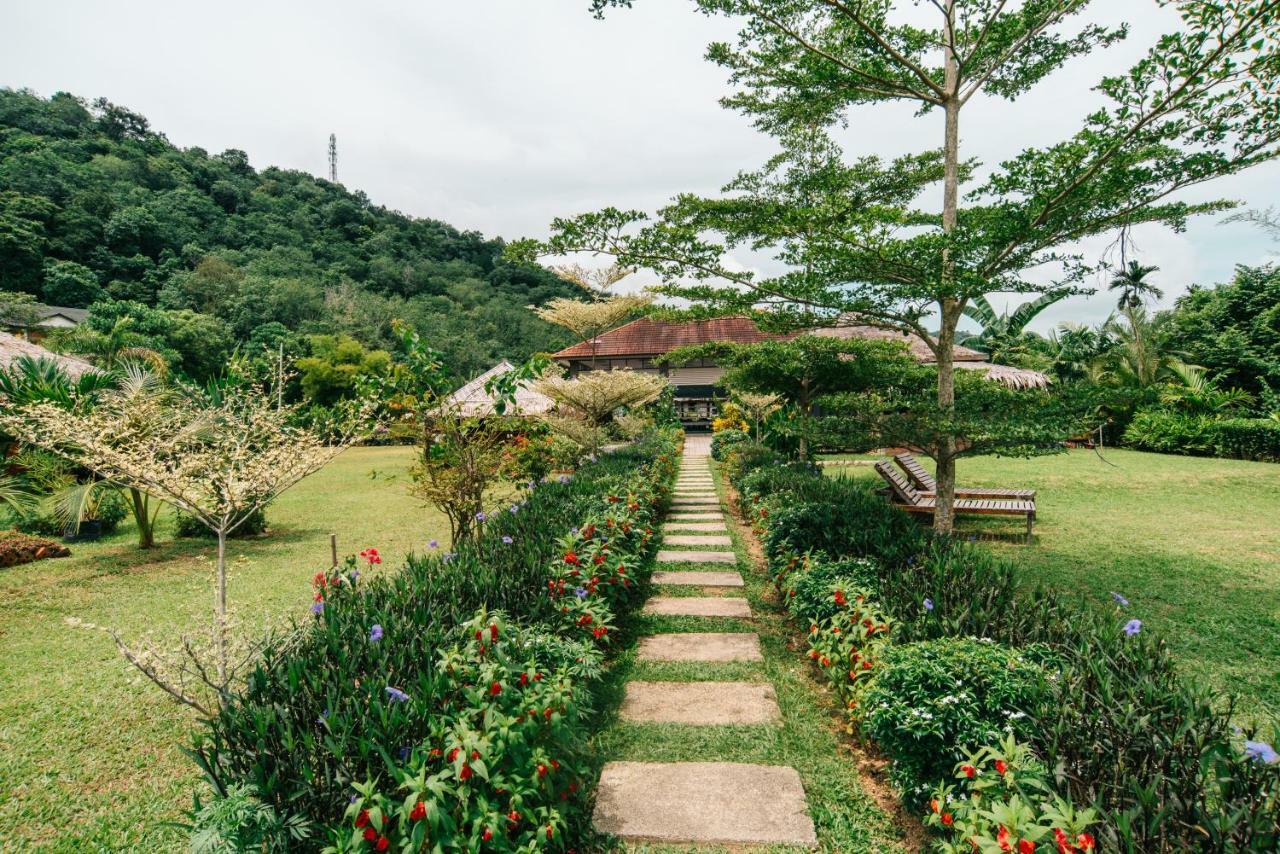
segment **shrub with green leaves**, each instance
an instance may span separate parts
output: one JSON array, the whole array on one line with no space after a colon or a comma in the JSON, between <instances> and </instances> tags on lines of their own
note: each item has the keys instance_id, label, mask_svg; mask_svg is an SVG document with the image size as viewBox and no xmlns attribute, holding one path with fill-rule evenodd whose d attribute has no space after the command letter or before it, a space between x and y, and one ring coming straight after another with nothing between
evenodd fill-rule
<instances>
[{"instance_id":1,"label":"shrub with green leaves","mask_svg":"<svg viewBox=\"0 0 1280 854\"><path fill-rule=\"evenodd\" d=\"M917 805L932 786L948 777L955 762L968 753L1009 733L1022 737L1029 736L1046 692L1046 670L1019 650L984 639L952 638L891 646L881 658L882 666L864 695L860 710L861 729L892 759L891 777L911 805Z\"/></svg>"},{"instance_id":2,"label":"shrub with green leaves","mask_svg":"<svg viewBox=\"0 0 1280 854\"><path fill-rule=\"evenodd\" d=\"M717 461L723 460L730 449L734 446L751 441L749 436L745 431L738 429L726 429L713 433L711 441L710 452L713 459Z\"/></svg>"},{"instance_id":3,"label":"shrub with green leaves","mask_svg":"<svg viewBox=\"0 0 1280 854\"><path fill-rule=\"evenodd\" d=\"M1257 461L1280 462L1280 421L1275 418L1267 419L1231 418L1217 422L1213 429L1214 451L1218 456Z\"/></svg>"},{"instance_id":4,"label":"shrub with green leaves","mask_svg":"<svg viewBox=\"0 0 1280 854\"><path fill-rule=\"evenodd\" d=\"M1122 440L1126 445L1140 450L1191 455L1205 455L1214 453L1217 416L1188 414L1160 408L1139 410L1125 429Z\"/></svg>"}]
</instances>

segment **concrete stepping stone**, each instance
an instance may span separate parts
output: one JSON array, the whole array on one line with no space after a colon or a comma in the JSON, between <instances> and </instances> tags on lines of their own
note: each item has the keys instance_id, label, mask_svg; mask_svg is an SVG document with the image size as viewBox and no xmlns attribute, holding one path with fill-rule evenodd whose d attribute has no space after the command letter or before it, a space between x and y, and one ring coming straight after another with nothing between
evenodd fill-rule
<instances>
[{"instance_id":1,"label":"concrete stepping stone","mask_svg":"<svg viewBox=\"0 0 1280 854\"><path fill-rule=\"evenodd\" d=\"M657 571L652 574L651 581L656 585L714 587L729 587L740 588L744 586L744 582L740 574L736 572L694 571Z\"/></svg>"},{"instance_id":2,"label":"concrete stepping stone","mask_svg":"<svg viewBox=\"0 0 1280 854\"><path fill-rule=\"evenodd\" d=\"M718 501L711 499L675 499L672 503L672 509L678 509L683 508L691 512L707 512L720 509L720 505Z\"/></svg>"},{"instance_id":3,"label":"concrete stepping stone","mask_svg":"<svg viewBox=\"0 0 1280 854\"><path fill-rule=\"evenodd\" d=\"M663 536L663 545L700 546L732 546L732 540L726 535L694 534L675 534Z\"/></svg>"},{"instance_id":4,"label":"concrete stepping stone","mask_svg":"<svg viewBox=\"0 0 1280 854\"><path fill-rule=\"evenodd\" d=\"M655 682L634 681L627 683L624 699L620 708L620 716L625 720L636 722L669 723L699 726L730 725L755 725L777 723L781 717L772 686L767 684L742 682Z\"/></svg>"},{"instance_id":5,"label":"concrete stepping stone","mask_svg":"<svg viewBox=\"0 0 1280 854\"><path fill-rule=\"evenodd\" d=\"M750 618L752 614L746 598L734 597L672 597L658 596L649 599L642 612L646 614L664 616L682 616ZM723 575L720 573L684 573L690 575ZM742 579L737 577L738 584L733 586L741 586ZM734 574L724 573L726 576Z\"/></svg>"},{"instance_id":6,"label":"concrete stepping stone","mask_svg":"<svg viewBox=\"0 0 1280 854\"><path fill-rule=\"evenodd\" d=\"M762 661L758 635L754 633L667 633L645 637L640 640L637 647L639 659L651 661L699 662Z\"/></svg>"},{"instance_id":7,"label":"concrete stepping stone","mask_svg":"<svg viewBox=\"0 0 1280 854\"><path fill-rule=\"evenodd\" d=\"M593 822L597 830L628 839L701 845L791 845L812 848L818 844L813 824L806 811L806 802L800 778L794 768L736 763L693 763L608 762L601 773Z\"/></svg>"},{"instance_id":8,"label":"concrete stepping stone","mask_svg":"<svg viewBox=\"0 0 1280 854\"><path fill-rule=\"evenodd\" d=\"M723 521L715 522L692 522L670 521L663 525L664 532L676 530L688 531L711 532L724 532L728 530L727 526Z\"/></svg>"},{"instance_id":9,"label":"concrete stepping stone","mask_svg":"<svg viewBox=\"0 0 1280 854\"><path fill-rule=\"evenodd\" d=\"M686 563L711 563L736 564L737 560L736 555L730 551L690 550L686 551L661 549L658 553L656 559L658 563L669 563L673 562Z\"/></svg>"},{"instance_id":10,"label":"concrete stepping stone","mask_svg":"<svg viewBox=\"0 0 1280 854\"><path fill-rule=\"evenodd\" d=\"M694 521L724 521L725 518L723 512L697 511L683 511L679 512L674 512L666 519L670 523Z\"/></svg>"}]
</instances>

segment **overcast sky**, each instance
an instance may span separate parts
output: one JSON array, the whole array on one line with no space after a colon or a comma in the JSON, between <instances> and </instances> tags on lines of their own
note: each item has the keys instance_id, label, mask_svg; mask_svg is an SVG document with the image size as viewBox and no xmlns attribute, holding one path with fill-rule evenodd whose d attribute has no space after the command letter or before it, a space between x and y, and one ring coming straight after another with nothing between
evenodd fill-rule
<instances>
[{"instance_id":1,"label":"overcast sky","mask_svg":"<svg viewBox=\"0 0 1280 854\"><path fill-rule=\"evenodd\" d=\"M105 97L143 114L176 145L244 149L256 167L273 165L325 175L328 135L338 134L339 181L394 209L509 238L545 235L549 219L611 205L652 209L680 191L712 192L741 169L758 167L774 150L769 140L715 102L726 90L723 71L701 59L706 43L734 32L728 21L696 15L689 0L637 0L637 8L596 21L586 12L587 0L362 0L358 3L224 0L216 4L164 0L5 0L0 39L0 86ZM1099 0L1095 16L1130 21L1133 35L1119 47L1075 63L1016 104L971 101L962 126L963 151L993 164L1027 146L1063 139L1097 100L1088 85L1130 63L1171 20L1152 0ZM1266 262L1276 248L1251 226L1202 219L1181 235L1145 227L1134 236L1141 260L1162 267L1154 279L1172 299L1191 283L1212 284L1229 278L1235 264ZM882 108L857 113L842 138L851 152L893 155L940 136L940 125L911 118L910 109ZM1273 204L1280 186L1280 166L1272 164L1219 183L1195 197L1224 196L1256 208ZM1096 321L1106 316L1114 301L1102 295L1069 299L1042 315L1041 330L1061 320ZM1108 241L1083 247L1095 258Z\"/></svg>"}]
</instances>

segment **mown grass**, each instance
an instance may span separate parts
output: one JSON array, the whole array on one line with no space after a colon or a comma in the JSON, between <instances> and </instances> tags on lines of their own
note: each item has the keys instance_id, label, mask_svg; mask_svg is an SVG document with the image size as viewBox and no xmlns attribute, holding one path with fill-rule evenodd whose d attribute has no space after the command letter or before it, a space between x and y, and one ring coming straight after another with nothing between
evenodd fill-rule
<instances>
[{"instance_id":1,"label":"mown grass","mask_svg":"<svg viewBox=\"0 0 1280 854\"><path fill-rule=\"evenodd\" d=\"M0 834L3 850L185 850L185 833L165 824L180 820L200 780L194 764L180 752L196 720L128 670L105 634L65 625L68 616L117 629L128 639L151 633L161 642L174 639L182 626L207 624L213 549L210 541L172 539L172 517L162 517L158 547L145 553L136 548L131 524L101 543L72 545L73 557L0 570ZM445 520L406 494L404 476L411 458L411 448L354 448L280 498L269 510L270 536L231 542L230 598L245 632L284 624L292 617L306 618L312 574L329 563L329 533L337 533L340 556L373 545L383 554L383 571L395 571L410 550L422 550L430 538L448 539ZM372 470L397 479L370 478Z\"/></svg>"},{"instance_id":2,"label":"mown grass","mask_svg":"<svg viewBox=\"0 0 1280 854\"><path fill-rule=\"evenodd\" d=\"M730 533L746 585L743 590L704 591L696 588L662 587L661 595L746 595L753 614L750 620L677 616L643 616L635 620L599 698L608 722L594 740L598 761L720 761L792 766L800 774L821 850L835 852L883 852L904 850L900 831L861 785L857 764L844 743L829 693L812 677L802 651L793 643L800 630L788 623L763 574L752 567L739 531L731 522ZM628 680L664 681L730 681L767 682L773 686L782 717L781 726L729 726L713 727L628 723L615 717ZM638 661L632 641L641 635L688 631L720 632L753 631L759 634L763 661L715 663ZM735 570L734 565L660 564L657 569ZM627 850L648 852L689 851L688 846L630 845ZM699 851L722 850L699 847Z\"/></svg>"},{"instance_id":3,"label":"mown grass","mask_svg":"<svg viewBox=\"0 0 1280 854\"><path fill-rule=\"evenodd\" d=\"M1038 489L1036 535L1032 546L1020 545L1022 521L962 518L960 531L977 537L1020 563L1024 585L1046 583L1111 604L1110 591L1117 591L1133 602L1128 610L1149 630L1159 631L1179 657L1185 676L1208 686L1218 694L1238 693L1240 719L1280 718L1280 465L1107 449L1102 456L1085 449L1063 454L1026 460L988 457L964 459L958 463L958 481L964 485L1024 487ZM877 478L870 468L852 467L828 472L834 476Z\"/></svg>"}]
</instances>

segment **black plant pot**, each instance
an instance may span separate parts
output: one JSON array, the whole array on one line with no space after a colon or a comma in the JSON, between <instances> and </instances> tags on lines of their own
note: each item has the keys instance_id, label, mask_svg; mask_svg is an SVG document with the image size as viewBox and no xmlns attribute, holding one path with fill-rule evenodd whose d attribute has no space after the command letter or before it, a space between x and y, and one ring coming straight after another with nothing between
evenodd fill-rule
<instances>
[{"instance_id":1,"label":"black plant pot","mask_svg":"<svg viewBox=\"0 0 1280 854\"><path fill-rule=\"evenodd\" d=\"M64 541L73 542L91 542L99 540L102 534L102 523L100 519L81 520L78 532L70 536L64 537Z\"/></svg>"}]
</instances>

